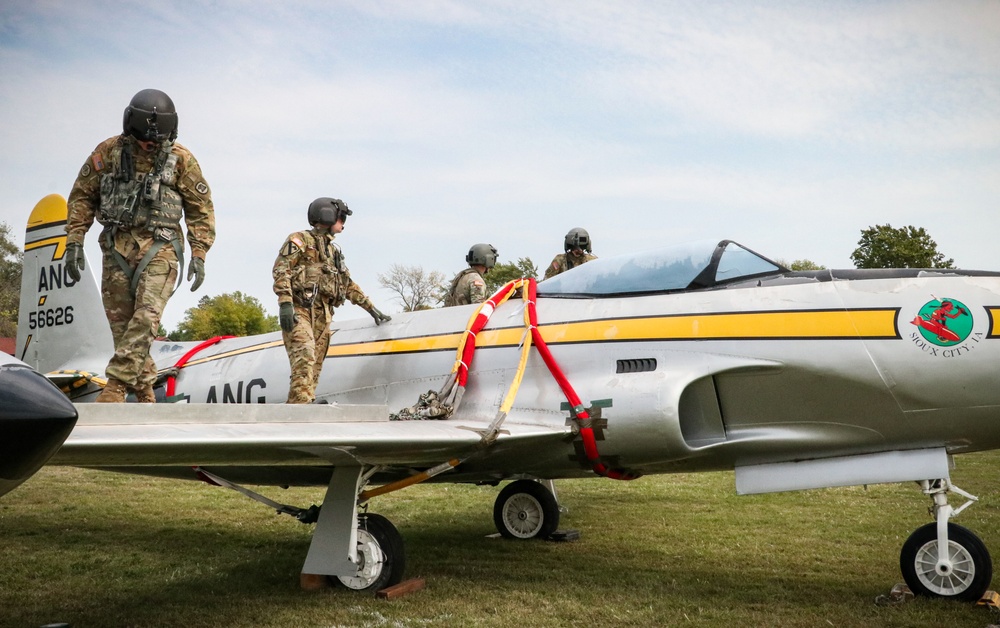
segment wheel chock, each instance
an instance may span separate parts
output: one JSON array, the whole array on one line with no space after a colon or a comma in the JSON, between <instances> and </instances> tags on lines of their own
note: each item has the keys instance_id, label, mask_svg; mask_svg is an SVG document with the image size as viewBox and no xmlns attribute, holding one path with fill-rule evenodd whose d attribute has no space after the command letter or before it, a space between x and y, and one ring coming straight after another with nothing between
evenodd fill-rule
<instances>
[{"instance_id":1,"label":"wheel chock","mask_svg":"<svg viewBox=\"0 0 1000 628\"><path fill-rule=\"evenodd\" d=\"M914 599L914 595L907 585L903 583L898 583L893 586L888 595L880 595L876 597L875 604L880 606L897 605L905 603Z\"/></svg>"},{"instance_id":2,"label":"wheel chock","mask_svg":"<svg viewBox=\"0 0 1000 628\"><path fill-rule=\"evenodd\" d=\"M575 541L580 538L580 534L579 530L571 529L564 530L558 529L550 534L547 540L558 542L566 542Z\"/></svg>"},{"instance_id":3,"label":"wheel chock","mask_svg":"<svg viewBox=\"0 0 1000 628\"><path fill-rule=\"evenodd\" d=\"M983 595L977 602L977 606L987 606L993 608L1000 608L1000 595L996 591L988 590Z\"/></svg>"},{"instance_id":4,"label":"wheel chock","mask_svg":"<svg viewBox=\"0 0 1000 628\"><path fill-rule=\"evenodd\" d=\"M376 597L380 599L392 600L423 589L425 586L425 578L413 578L401 582L395 585L377 591Z\"/></svg>"},{"instance_id":5,"label":"wheel chock","mask_svg":"<svg viewBox=\"0 0 1000 628\"><path fill-rule=\"evenodd\" d=\"M304 591L313 592L328 589L332 586L329 576L318 574L314 574L300 573L300 588Z\"/></svg>"}]
</instances>

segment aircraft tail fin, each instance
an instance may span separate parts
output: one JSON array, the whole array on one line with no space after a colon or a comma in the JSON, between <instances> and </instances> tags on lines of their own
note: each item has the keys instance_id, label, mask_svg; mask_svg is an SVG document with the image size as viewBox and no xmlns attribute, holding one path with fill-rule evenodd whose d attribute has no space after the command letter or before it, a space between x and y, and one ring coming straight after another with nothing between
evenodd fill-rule
<instances>
[{"instance_id":1,"label":"aircraft tail fin","mask_svg":"<svg viewBox=\"0 0 1000 628\"><path fill-rule=\"evenodd\" d=\"M114 349L112 336L107 321L93 263L87 259L80 282L69 277L65 264L66 240L65 227L68 215L67 201L57 193L42 198L31 212L26 229L15 356L43 374L69 370L80 375L101 377Z\"/></svg>"}]
</instances>

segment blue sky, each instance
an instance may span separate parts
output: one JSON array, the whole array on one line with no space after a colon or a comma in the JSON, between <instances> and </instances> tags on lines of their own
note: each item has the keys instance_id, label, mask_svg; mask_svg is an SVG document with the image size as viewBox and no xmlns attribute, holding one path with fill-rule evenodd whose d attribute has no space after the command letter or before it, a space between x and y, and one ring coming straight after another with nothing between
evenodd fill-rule
<instances>
[{"instance_id":1,"label":"blue sky","mask_svg":"<svg viewBox=\"0 0 1000 628\"><path fill-rule=\"evenodd\" d=\"M196 294L180 289L169 304L163 322L171 330L200 296L241 290L276 312L269 269L286 234L306 227L305 208L316 196L342 197L354 211L340 240L355 279L386 312L400 309L375 277L396 263L452 274L461 269L470 244L490 241L505 262L528 256L543 269L559 250L570 227L587 227L600 257L701 238L732 238L772 258L811 260L829 267L849 267L862 230L876 224L924 226L944 253L963 268L1000 269L1000 1L901 2L462 1L308 2L41 2L5 3L0 12L0 218L23 240L23 225L34 203L49 192L67 195L77 172L95 145L120 131L121 112L135 91L150 87L165 90L178 106L180 141L195 153L213 189L219 236L208 257L206 285ZM96 226L88 237L88 254L97 257ZM351 305L339 317L365 316Z\"/></svg>"}]
</instances>

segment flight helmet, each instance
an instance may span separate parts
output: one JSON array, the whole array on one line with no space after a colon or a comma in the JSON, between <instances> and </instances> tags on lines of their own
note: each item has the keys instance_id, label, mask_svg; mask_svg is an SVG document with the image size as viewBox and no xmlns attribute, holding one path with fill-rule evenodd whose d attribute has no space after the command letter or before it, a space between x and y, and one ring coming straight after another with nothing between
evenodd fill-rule
<instances>
[{"instance_id":1,"label":"flight helmet","mask_svg":"<svg viewBox=\"0 0 1000 628\"><path fill-rule=\"evenodd\" d=\"M492 245L485 243L478 243L471 247L466 257L466 262L471 266L478 265L482 265L488 270L494 267L498 257L498 252Z\"/></svg>"},{"instance_id":2,"label":"flight helmet","mask_svg":"<svg viewBox=\"0 0 1000 628\"><path fill-rule=\"evenodd\" d=\"M577 249L581 249L589 253L592 251L592 243L588 232L583 228L572 228L566 235L564 242L564 250L567 252Z\"/></svg>"},{"instance_id":3,"label":"flight helmet","mask_svg":"<svg viewBox=\"0 0 1000 628\"><path fill-rule=\"evenodd\" d=\"M313 226L320 223L325 224L332 224L336 223L338 219L342 219L346 223L347 217L353 213L342 200L326 197L320 197L313 201L308 208L308 223Z\"/></svg>"},{"instance_id":4,"label":"flight helmet","mask_svg":"<svg viewBox=\"0 0 1000 628\"><path fill-rule=\"evenodd\" d=\"M141 141L155 141L174 140L177 136L178 118L174 104L168 95L157 89L144 89L135 94L124 111L123 120L123 133L132 136Z\"/></svg>"}]
</instances>

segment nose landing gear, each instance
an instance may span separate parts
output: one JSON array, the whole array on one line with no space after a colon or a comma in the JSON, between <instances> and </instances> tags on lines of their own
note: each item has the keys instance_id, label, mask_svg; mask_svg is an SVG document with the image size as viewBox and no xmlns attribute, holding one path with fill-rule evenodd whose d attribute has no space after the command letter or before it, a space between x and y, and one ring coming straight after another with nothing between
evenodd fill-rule
<instances>
[{"instance_id":1,"label":"nose landing gear","mask_svg":"<svg viewBox=\"0 0 1000 628\"><path fill-rule=\"evenodd\" d=\"M947 521L978 500L977 498L954 486L946 479L921 481L922 491L933 499L936 522L927 524L914 531L904 544L900 554L900 566L904 579L914 594L973 602L979 600L989 587L992 577L992 562L989 552L981 540L970 530ZM948 503L948 492L956 492L968 500L955 510Z\"/></svg>"}]
</instances>

